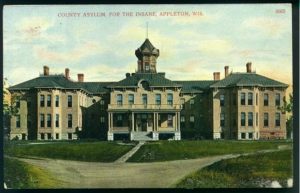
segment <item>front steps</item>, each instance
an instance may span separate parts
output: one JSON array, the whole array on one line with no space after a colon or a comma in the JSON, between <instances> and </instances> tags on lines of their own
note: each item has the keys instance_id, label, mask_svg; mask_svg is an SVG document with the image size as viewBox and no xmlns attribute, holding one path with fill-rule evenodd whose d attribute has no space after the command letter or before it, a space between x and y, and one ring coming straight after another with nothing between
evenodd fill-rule
<instances>
[{"instance_id":1,"label":"front steps","mask_svg":"<svg viewBox=\"0 0 300 193\"><path fill-rule=\"evenodd\" d=\"M154 140L152 132L131 132L130 137L131 140L138 141L150 141Z\"/></svg>"},{"instance_id":2,"label":"front steps","mask_svg":"<svg viewBox=\"0 0 300 193\"><path fill-rule=\"evenodd\" d=\"M137 132L123 133L124 134L129 134L131 142L132 141L155 141L159 140L159 133L157 132L152 132L154 131L149 132L143 131L135 131ZM114 138L114 134L123 134L122 133L118 133L108 132L107 136L107 140L110 141L116 140ZM173 133L174 136L168 140L181 140L181 136L180 132L177 132Z\"/></svg>"}]
</instances>

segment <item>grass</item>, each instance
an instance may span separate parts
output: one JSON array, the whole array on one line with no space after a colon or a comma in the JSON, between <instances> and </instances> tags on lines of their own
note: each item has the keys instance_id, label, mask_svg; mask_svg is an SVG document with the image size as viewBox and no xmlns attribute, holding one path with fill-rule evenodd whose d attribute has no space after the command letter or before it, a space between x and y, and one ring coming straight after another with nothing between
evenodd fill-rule
<instances>
[{"instance_id":1,"label":"grass","mask_svg":"<svg viewBox=\"0 0 300 193\"><path fill-rule=\"evenodd\" d=\"M129 151L134 146L130 145L119 145L115 142L101 142L96 142L60 142L41 144L34 144L22 143L20 144L15 142L11 143L5 144L4 149L4 154L11 156L22 157L39 157L59 159L70 160L85 161L94 162L92 161L103 162L110 162L114 161Z\"/></svg>"},{"instance_id":2,"label":"grass","mask_svg":"<svg viewBox=\"0 0 300 193\"><path fill-rule=\"evenodd\" d=\"M63 183L58 181L48 172L38 167L10 158L4 158L4 181L6 184L8 188L19 189L24 189L45 188L57 188L62 187Z\"/></svg>"},{"instance_id":3,"label":"grass","mask_svg":"<svg viewBox=\"0 0 300 193\"><path fill-rule=\"evenodd\" d=\"M272 149L277 149L279 145L287 145L292 146L292 142L280 141L222 141L224 140L216 141L211 140L191 141L161 141L152 143L148 143L142 146L127 162L145 162L162 161L177 160L198 158L202 157L218 155L229 154L236 154L254 152L259 150Z\"/></svg>"},{"instance_id":4,"label":"grass","mask_svg":"<svg viewBox=\"0 0 300 193\"><path fill-rule=\"evenodd\" d=\"M266 153L262 153L235 158L221 161L213 164L188 176L176 185L176 187L181 188L259 188L268 185L273 181L278 181L283 187L287 187L287 179L292 178L292 150L283 150L278 152Z\"/></svg>"}]
</instances>

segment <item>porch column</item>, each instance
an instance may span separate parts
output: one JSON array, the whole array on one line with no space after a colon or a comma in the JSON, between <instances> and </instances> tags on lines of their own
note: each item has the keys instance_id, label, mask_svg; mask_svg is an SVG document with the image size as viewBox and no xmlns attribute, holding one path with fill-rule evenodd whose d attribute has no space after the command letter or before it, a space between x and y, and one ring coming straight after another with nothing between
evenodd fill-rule
<instances>
[{"instance_id":1,"label":"porch column","mask_svg":"<svg viewBox=\"0 0 300 193\"><path fill-rule=\"evenodd\" d=\"M111 130L113 130L113 113L111 113L111 121L110 119L111 123Z\"/></svg>"},{"instance_id":2,"label":"porch column","mask_svg":"<svg viewBox=\"0 0 300 193\"><path fill-rule=\"evenodd\" d=\"M177 112L175 112L175 131L177 131Z\"/></svg>"},{"instance_id":3,"label":"porch column","mask_svg":"<svg viewBox=\"0 0 300 193\"><path fill-rule=\"evenodd\" d=\"M111 131L111 123L110 125L111 121L110 123L111 116L111 113L109 111L108 116L108 131Z\"/></svg>"},{"instance_id":4,"label":"porch column","mask_svg":"<svg viewBox=\"0 0 300 193\"><path fill-rule=\"evenodd\" d=\"M131 131L135 131L134 117L134 113L133 111L131 117L132 115L132 127Z\"/></svg>"},{"instance_id":5,"label":"porch column","mask_svg":"<svg viewBox=\"0 0 300 193\"><path fill-rule=\"evenodd\" d=\"M157 119L156 120L156 124L155 122L156 126L156 131L158 131L159 126L158 128L159 115L160 114L156 113Z\"/></svg>"},{"instance_id":6,"label":"porch column","mask_svg":"<svg viewBox=\"0 0 300 193\"><path fill-rule=\"evenodd\" d=\"M156 123L155 125L156 121L156 113L154 111L153 116L153 131L156 131Z\"/></svg>"},{"instance_id":7,"label":"porch column","mask_svg":"<svg viewBox=\"0 0 300 193\"><path fill-rule=\"evenodd\" d=\"M180 131L181 130L180 125L180 112L178 112L178 123L177 121L178 127L178 131Z\"/></svg>"},{"instance_id":8,"label":"porch column","mask_svg":"<svg viewBox=\"0 0 300 193\"><path fill-rule=\"evenodd\" d=\"M111 123L112 118L112 114L110 111L108 114L108 127L107 140L109 141L113 141L114 139L114 135L112 129L113 131L112 125L112 121Z\"/></svg>"}]
</instances>

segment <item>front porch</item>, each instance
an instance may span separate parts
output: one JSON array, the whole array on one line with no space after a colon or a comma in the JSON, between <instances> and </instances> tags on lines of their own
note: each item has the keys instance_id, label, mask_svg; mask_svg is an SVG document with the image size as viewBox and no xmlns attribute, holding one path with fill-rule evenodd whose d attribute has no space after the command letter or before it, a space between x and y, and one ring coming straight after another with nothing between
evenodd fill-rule
<instances>
[{"instance_id":1,"label":"front porch","mask_svg":"<svg viewBox=\"0 0 300 193\"><path fill-rule=\"evenodd\" d=\"M118 135L122 134L126 135L130 134L130 140L159 140L159 134L165 133L174 134L174 140L181 140L180 133L180 112L109 112L108 121L108 131L107 140L114 140L114 134L118 134Z\"/></svg>"}]
</instances>

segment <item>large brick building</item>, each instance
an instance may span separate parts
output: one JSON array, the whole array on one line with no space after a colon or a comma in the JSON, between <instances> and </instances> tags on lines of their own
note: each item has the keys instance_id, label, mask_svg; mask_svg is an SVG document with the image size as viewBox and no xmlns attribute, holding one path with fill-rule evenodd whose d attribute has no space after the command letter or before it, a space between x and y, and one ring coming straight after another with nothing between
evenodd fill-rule
<instances>
[{"instance_id":1,"label":"large brick building","mask_svg":"<svg viewBox=\"0 0 300 193\"><path fill-rule=\"evenodd\" d=\"M44 66L44 73L36 78L8 88L12 96L18 99L17 105L19 109L19 114L11 118L11 129L10 138L29 139L51 139L55 140L85 138L99 138L111 140L122 138L127 138L133 140L155 140L172 137L176 140L183 138L230 139L252 140L261 139L286 138L285 114L277 108L282 105L286 89L288 85L257 74L251 70L251 63L246 63L246 72L236 73L229 73L229 67L225 65L225 77L221 80L219 71L213 73L214 80L184 81L171 81L165 77L165 73L157 72L157 60L160 51L154 47L148 39L134 52L138 60L136 73L126 73L125 78L117 82L84 82L84 74L78 74L78 82L70 79L70 69L65 69L65 74L57 75L50 75L48 66Z\"/></svg>"}]
</instances>

